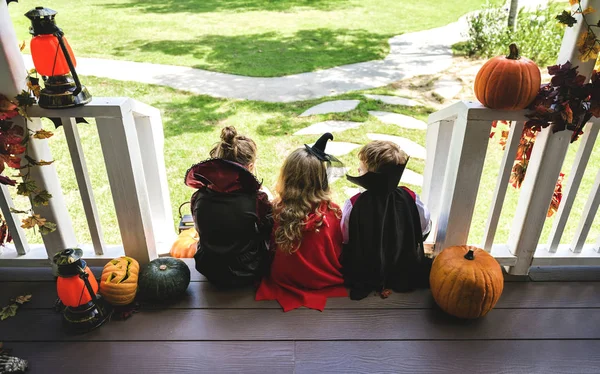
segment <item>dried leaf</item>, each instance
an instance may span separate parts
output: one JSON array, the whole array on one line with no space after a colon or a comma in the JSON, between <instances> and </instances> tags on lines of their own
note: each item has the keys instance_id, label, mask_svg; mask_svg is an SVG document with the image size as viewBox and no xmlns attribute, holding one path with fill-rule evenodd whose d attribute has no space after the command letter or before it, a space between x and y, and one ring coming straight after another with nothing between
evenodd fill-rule
<instances>
[{"instance_id":1,"label":"dried leaf","mask_svg":"<svg viewBox=\"0 0 600 374\"><path fill-rule=\"evenodd\" d=\"M37 190L37 186L34 180L27 180L22 182L17 186L17 194L25 196L29 196Z\"/></svg>"},{"instance_id":2,"label":"dried leaf","mask_svg":"<svg viewBox=\"0 0 600 374\"><path fill-rule=\"evenodd\" d=\"M18 296L15 300L16 303L21 305L25 303L30 301L32 296L31 294L27 294L29 295L24 295Z\"/></svg>"},{"instance_id":3,"label":"dried leaf","mask_svg":"<svg viewBox=\"0 0 600 374\"><path fill-rule=\"evenodd\" d=\"M52 222L46 221L43 226L39 226L39 230L41 235L45 235L50 233L56 230L57 226L56 224Z\"/></svg>"},{"instance_id":4,"label":"dried leaf","mask_svg":"<svg viewBox=\"0 0 600 374\"><path fill-rule=\"evenodd\" d=\"M33 134L33 136L34 138L39 139L46 139L52 137L54 134L52 132L42 129L37 131Z\"/></svg>"},{"instance_id":5,"label":"dried leaf","mask_svg":"<svg viewBox=\"0 0 600 374\"><path fill-rule=\"evenodd\" d=\"M37 165L39 166L43 166L50 165L55 162L53 161L55 160L50 161L40 160L41 161L37 161Z\"/></svg>"},{"instance_id":6,"label":"dried leaf","mask_svg":"<svg viewBox=\"0 0 600 374\"><path fill-rule=\"evenodd\" d=\"M35 226L39 226L40 228L45 225L46 221L46 219L41 217L39 214L34 214L22 220L22 225L21 227L25 229L34 228Z\"/></svg>"},{"instance_id":7,"label":"dried leaf","mask_svg":"<svg viewBox=\"0 0 600 374\"><path fill-rule=\"evenodd\" d=\"M52 198L52 195L46 190L41 190L32 200L34 206L41 206L39 205L47 206L49 203L50 198Z\"/></svg>"},{"instance_id":8,"label":"dried leaf","mask_svg":"<svg viewBox=\"0 0 600 374\"><path fill-rule=\"evenodd\" d=\"M21 52L25 49L26 45L26 41L24 40L19 44L19 48Z\"/></svg>"},{"instance_id":9,"label":"dried leaf","mask_svg":"<svg viewBox=\"0 0 600 374\"><path fill-rule=\"evenodd\" d=\"M580 0L569 0L570 5L572 6L580 3Z\"/></svg>"},{"instance_id":10,"label":"dried leaf","mask_svg":"<svg viewBox=\"0 0 600 374\"><path fill-rule=\"evenodd\" d=\"M6 306L0 310L0 320L4 320L10 317L11 317L15 316L18 308L18 304L11 304L7 306Z\"/></svg>"},{"instance_id":11,"label":"dried leaf","mask_svg":"<svg viewBox=\"0 0 600 374\"><path fill-rule=\"evenodd\" d=\"M587 8L582 11L583 16L584 15L592 13L596 11L593 7L589 6Z\"/></svg>"},{"instance_id":12,"label":"dried leaf","mask_svg":"<svg viewBox=\"0 0 600 374\"><path fill-rule=\"evenodd\" d=\"M577 21L574 17L573 17L571 13L565 10L563 12L555 17L557 21L561 24L571 27L578 22Z\"/></svg>"}]
</instances>

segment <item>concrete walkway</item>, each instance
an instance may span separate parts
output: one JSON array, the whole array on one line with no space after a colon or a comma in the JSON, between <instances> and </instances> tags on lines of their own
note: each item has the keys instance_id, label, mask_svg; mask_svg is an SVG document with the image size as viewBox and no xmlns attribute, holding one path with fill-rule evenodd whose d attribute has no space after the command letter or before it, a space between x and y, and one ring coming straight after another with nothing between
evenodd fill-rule
<instances>
[{"instance_id":1,"label":"concrete walkway","mask_svg":"<svg viewBox=\"0 0 600 374\"><path fill-rule=\"evenodd\" d=\"M389 40L390 54L384 59L346 65L319 71L272 78L249 77L213 72L187 67L94 58L77 58L77 72L81 75L89 75L120 80L162 85L215 97L256 100L271 102L291 102L330 96L352 91L384 86L396 81L417 75L438 73L448 68L452 61L451 45L460 41L467 26L466 17L462 17L459 21L438 28L396 36ZM25 62L28 68L34 67L30 56L25 56Z\"/></svg>"},{"instance_id":2,"label":"concrete walkway","mask_svg":"<svg viewBox=\"0 0 600 374\"><path fill-rule=\"evenodd\" d=\"M250 77L213 72L187 67L94 58L77 58L77 72L81 75L88 75L120 80L162 85L199 94L206 94L214 97L253 100L271 102L293 102L341 94L346 92L381 87L396 81L419 75L429 75L438 73L448 68L452 62L451 45L464 39L468 28L467 14L455 22L442 27L400 35L389 39L390 53L384 60L377 60L340 66L324 70L273 78ZM548 0L520 0L519 7L528 10L546 4ZM28 69L33 67L31 56L25 54L24 59Z\"/></svg>"}]
</instances>

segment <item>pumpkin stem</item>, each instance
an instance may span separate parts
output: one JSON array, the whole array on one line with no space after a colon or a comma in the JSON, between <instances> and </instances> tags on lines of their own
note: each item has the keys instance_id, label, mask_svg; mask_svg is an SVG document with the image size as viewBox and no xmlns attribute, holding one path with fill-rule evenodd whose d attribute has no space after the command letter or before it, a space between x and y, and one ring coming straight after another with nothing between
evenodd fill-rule
<instances>
[{"instance_id":1,"label":"pumpkin stem","mask_svg":"<svg viewBox=\"0 0 600 374\"><path fill-rule=\"evenodd\" d=\"M474 251L470 249L469 250L465 255L464 258L468 260L474 260Z\"/></svg>"},{"instance_id":2,"label":"pumpkin stem","mask_svg":"<svg viewBox=\"0 0 600 374\"><path fill-rule=\"evenodd\" d=\"M167 268L167 266L163 264L159 266L159 269L162 270L166 270Z\"/></svg>"},{"instance_id":3,"label":"pumpkin stem","mask_svg":"<svg viewBox=\"0 0 600 374\"><path fill-rule=\"evenodd\" d=\"M519 50L516 44L515 43L511 43L509 46L509 55L505 57L508 59L515 60L516 60L520 59Z\"/></svg>"}]
</instances>

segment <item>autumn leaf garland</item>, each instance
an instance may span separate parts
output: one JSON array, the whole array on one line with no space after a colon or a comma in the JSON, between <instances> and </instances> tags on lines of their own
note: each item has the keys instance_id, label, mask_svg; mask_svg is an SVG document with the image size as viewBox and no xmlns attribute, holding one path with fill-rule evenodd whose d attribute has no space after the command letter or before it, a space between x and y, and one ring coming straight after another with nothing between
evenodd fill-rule
<instances>
[{"instance_id":1,"label":"autumn leaf garland","mask_svg":"<svg viewBox=\"0 0 600 374\"><path fill-rule=\"evenodd\" d=\"M13 213L27 215L22 221L22 228L37 228L41 234L46 234L56 230L56 224L48 221L38 214L34 214L33 207L48 205L49 201L52 196L47 190L39 188L36 183L30 176L30 168L49 165L54 161L36 160L29 156L28 147L31 139L46 139L52 137L53 133L44 129L33 131L15 124L12 119L19 115L27 118L27 108L36 103L36 98L39 93L39 79L29 76L27 85L28 91L24 90L12 100L0 94L0 184L16 186L17 194L29 197L32 207L26 210L12 210ZM0 214L0 246L12 240L6 221ZM17 170L18 174L13 176L3 175L7 169ZM13 178L21 178L20 182Z\"/></svg>"},{"instance_id":2,"label":"autumn leaf garland","mask_svg":"<svg viewBox=\"0 0 600 374\"><path fill-rule=\"evenodd\" d=\"M577 5L577 9L570 11L564 10L561 14L557 15L556 18L560 24L572 27L578 22L574 15L581 14L583 23L586 29L580 36L577 42L577 46L580 54L580 59L583 63L589 60L596 59L600 50L600 41L596 35L594 29L600 28L600 21L596 24L589 24L585 16L596 11L593 7L582 8L580 0L569 0L571 6Z\"/></svg>"}]
</instances>

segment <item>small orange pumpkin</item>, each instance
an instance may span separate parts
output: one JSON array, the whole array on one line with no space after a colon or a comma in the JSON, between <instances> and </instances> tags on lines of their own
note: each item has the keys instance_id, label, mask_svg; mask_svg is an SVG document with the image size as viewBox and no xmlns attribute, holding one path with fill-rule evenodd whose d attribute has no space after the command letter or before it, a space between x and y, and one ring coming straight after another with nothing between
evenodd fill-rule
<instances>
[{"instance_id":1,"label":"small orange pumpkin","mask_svg":"<svg viewBox=\"0 0 600 374\"><path fill-rule=\"evenodd\" d=\"M504 279L500 265L491 255L484 250L471 246L453 246L445 249L436 257L433 263L430 275L430 285L433 296L440 308L449 314L461 318L472 319L484 316L495 306L503 290Z\"/></svg>"},{"instance_id":2,"label":"small orange pumpkin","mask_svg":"<svg viewBox=\"0 0 600 374\"><path fill-rule=\"evenodd\" d=\"M536 97L541 85L541 74L538 66L532 61L524 57L519 56L519 51L515 43L509 45L510 52L508 56L498 56L491 59L484 64L476 76L474 83L474 91L477 98L483 105L489 108L503 110L518 110L526 108Z\"/></svg>"},{"instance_id":3,"label":"small orange pumpkin","mask_svg":"<svg viewBox=\"0 0 600 374\"><path fill-rule=\"evenodd\" d=\"M114 305L129 305L135 298L138 284L139 268L139 264L134 258L123 256L112 260L104 266L99 287L101 295L110 303Z\"/></svg>"},{"instance_id":4,"label":"small orange pumpkin","mask_svg":"<svg viewBox=\"0 0 600 374\"><path fill-rule=\"evenodd\" d=\"M174 242L170 251L170 256L177 258L193 258L196 252L199 236L197 232L194 228L190 228L185 230L181 232L175 242Z\"/></svg>"}]
</instances>

